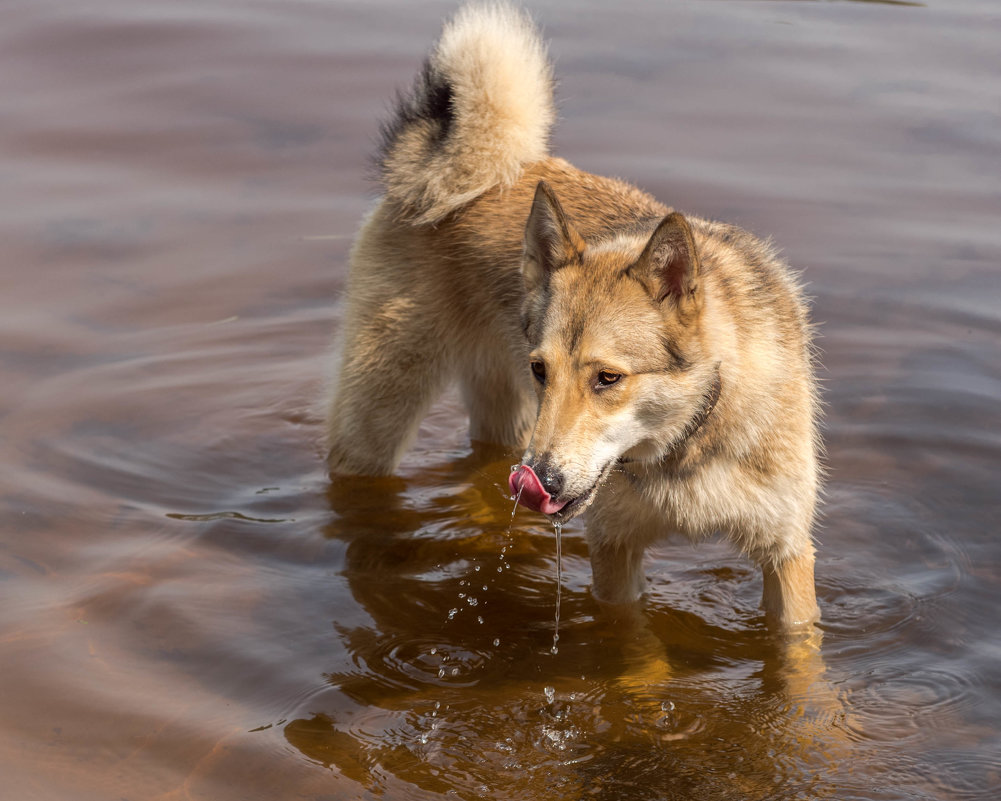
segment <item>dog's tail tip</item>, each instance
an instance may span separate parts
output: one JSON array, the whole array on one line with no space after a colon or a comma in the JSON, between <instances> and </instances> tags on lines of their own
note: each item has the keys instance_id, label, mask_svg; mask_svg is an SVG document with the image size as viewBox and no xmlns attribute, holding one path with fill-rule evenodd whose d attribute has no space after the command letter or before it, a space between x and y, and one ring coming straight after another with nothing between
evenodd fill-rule
<instances>
[{"instance_id":1,"label":"dog's tail tip","mask_svg":"<svg viewBox=\"0 0 1001 801\"><path fill-rule=\"evenodd\" d=\"M544 43L528 14L505 4L472 4L462 7L446 25L410 93L397 99L391 118L382 126L382 141L376 160L387 197L396 202L414 223L433 223L494 186L514 184L525 165L547 157L550 130L555 119L552 70Z\"/></svg>"}]
</instances>

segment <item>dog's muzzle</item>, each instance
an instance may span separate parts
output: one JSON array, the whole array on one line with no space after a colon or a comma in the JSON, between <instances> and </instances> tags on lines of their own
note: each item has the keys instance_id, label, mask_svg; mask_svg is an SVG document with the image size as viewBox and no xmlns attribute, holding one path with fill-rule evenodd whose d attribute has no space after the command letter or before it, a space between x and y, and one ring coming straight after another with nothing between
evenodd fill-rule
<instances>
[{"instance_id":1,"label":"dog's muzzle","mask_svg":"<svg viewBox=\"0 0 1001 801\"><path fill-rule=\"evenodd\" d=\"M551 495L544 487L541 481L531 466L522 463L509 475L509 487L513 497L516 497L521 505L547 515L553 515L562 510L568 501L554 501Z\"/></svg>"}]
</instances>

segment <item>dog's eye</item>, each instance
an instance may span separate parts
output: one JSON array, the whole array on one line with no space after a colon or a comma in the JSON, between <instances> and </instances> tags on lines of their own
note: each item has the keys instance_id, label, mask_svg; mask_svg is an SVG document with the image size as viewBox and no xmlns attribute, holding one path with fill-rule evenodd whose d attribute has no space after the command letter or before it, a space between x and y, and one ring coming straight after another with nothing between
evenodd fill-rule
<instances>
[{"instance_id":1,"label":"dog's eye","mask_svg":"<svg viewBox=\"0 0 1001 801\"><path fill-rule=\"evenodd\" d=\"M619 381L623 375L603 370L598 373L596 384L598 388L611 386Z\"/></svg>"},{"instance_id":2,"label":"dog's eye","mask_svg":"<svg viewBox=\"0 0 1001 801\"><path fill-rule=\"evenodd\" d=\"M546 371L545 364L540 361L531 361L531 369L534 376L540 383L545 383Z\"/></svg>"}]
</instances>

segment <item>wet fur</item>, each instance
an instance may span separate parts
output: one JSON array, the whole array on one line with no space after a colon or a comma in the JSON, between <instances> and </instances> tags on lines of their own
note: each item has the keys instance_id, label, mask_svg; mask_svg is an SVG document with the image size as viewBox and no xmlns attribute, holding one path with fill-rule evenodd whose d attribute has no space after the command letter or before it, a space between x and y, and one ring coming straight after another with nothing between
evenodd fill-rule
<instances>
[{"instance_id":1,"label":"wet fur","mask_svg":"<svg viewBox=\"0 0 1001 801\"><path fill-rule=\"evenodd\" d=\"M399 98L377 157L384 194L362 226L352 253L341 361L327 419L332 474L391 474L431 404L448 383L458 380L469 410L471 438L526 448L523 460L566 498L572 498L566 517L589 507L588 534L596 597L613 602L631 601L643 593L642 555L651 541L672 531L696 539L719 530L763 569L765 614L778 625L792 628L816 620L811 532L819 481L817 407L810 329L801 286L769 244L734 226L679 214L628 183L589 174L547 153L553 113L552 77L544 46L527 17L500 5L463 8L446 27L410 94ZM689 430L717 376L722 390L711 414L692 434ZM601 370L623 376L614 386L599 387ZM544 363L545 383L533 377L530 362Z\"/></svg>"}]
</instances>

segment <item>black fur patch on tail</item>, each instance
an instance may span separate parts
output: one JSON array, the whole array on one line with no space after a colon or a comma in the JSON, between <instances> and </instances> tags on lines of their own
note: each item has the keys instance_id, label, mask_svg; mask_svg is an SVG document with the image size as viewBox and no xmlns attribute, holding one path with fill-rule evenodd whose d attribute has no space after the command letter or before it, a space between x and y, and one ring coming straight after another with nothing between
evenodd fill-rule
<instances>
[{"instance_id":1,"label":"black fur patch on tail","mask_svg":"<svg viewBox=\"0 0 1001 801\"><path fill-rule=\"evenodd\" d=\"M375 158L375 165L381 178L388 169L387 160L402 133L416 123L422 122L427 124L426 139L428 150L432 151L441 145L447 138L454 122L453 89L446 77L434 69L428 59L424 64L412 88L409 93L398 92L391 117L380 124L380 139Z\"/></svg>"}]
</instances>

